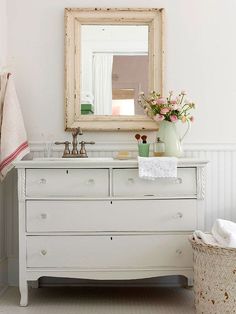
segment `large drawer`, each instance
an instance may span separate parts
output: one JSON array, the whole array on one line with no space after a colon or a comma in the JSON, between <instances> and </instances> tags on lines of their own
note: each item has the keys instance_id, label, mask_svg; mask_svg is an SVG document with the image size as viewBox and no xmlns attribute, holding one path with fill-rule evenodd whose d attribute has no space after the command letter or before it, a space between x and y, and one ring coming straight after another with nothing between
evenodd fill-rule
<instances>
[{"instance_id":1,"label":"large drawer","mask_svg":"<svg viewBox=\"0 0 236 314\"><path fill-rule=\"evenodd\" d=\"M49 267L66 268L70 267L86 269L93 268L99 269L132 268L144 269L150 267L188 267L192 267L192 252L187 235L113 235L95 236L27 236L27 268L42 267Z\"/></svg>"},{"instance_id":2,"label":"large drawer","mask_svg":"<svg viewBox=\"0 0 236 314\"><path fill-rule=\"evenodd\" d=\"M103 231L190 231L197 228L197 217L196 200L137 200L95 201L27 201L26 206L26 228L28 232L66 232Z\"/></svg>"},{"instance_id":3,"label":"large drawer","mask_svg":"<svg viewBox=\"0 0 236 314\"><path fill-rule=\"evenodd\" d=\"M140 179L138 173L138 169L114 169L113 174L113 195L120 197L142 197L146 196L167 197L191 197L196 198L197 191L196 176L196 168L178 168L178 174L177 178L161 178L153 181L149 180Z\"/></svg>"},{"instance_id":4,"label":"large drawer","mask_svg":"<svg viewBox=\"0 0 236 314\"><path fill-rule=\"evenodd\" d=\"M33 197L51 197L55 196L60 197L67 196L76 197L105 197L109 195L109 177L107 169L26 169L26 195Z\"/></svg>"}]
</instances>

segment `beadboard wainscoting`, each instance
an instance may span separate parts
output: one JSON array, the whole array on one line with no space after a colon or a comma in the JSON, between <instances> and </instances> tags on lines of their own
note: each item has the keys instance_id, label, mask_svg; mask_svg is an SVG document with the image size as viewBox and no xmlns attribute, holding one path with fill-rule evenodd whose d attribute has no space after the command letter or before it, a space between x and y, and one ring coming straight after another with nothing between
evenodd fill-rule
<instances>
[{"instance_id":1,"label":"beadboard wainscoting","mask_svg":"<svg viewBox=\"0 0 236 314\"><path fill-rule=\"evenodd\" d=\"M207 168L207 180L205 188L206 200L205 218L206 224L206 230L210 230L213 223L217 218L225 218L236 222L236 143L230 144L211 144L185 144L184 148L186 157L191 157L209 160ZM7 178L4 185L5 197L5 202L7 217L7 242L8 264L8 277L9 285L17 285L18 279L18 263L17 259L18 253L18 226L17 203L17 187L16 172L14 169ZM87 148L88 155L91 157L115 157L118 151L125 150L130 151L134 157L138 154L136 144L119 142L120 143L97 143L94 145L88 145ZM31 145L31 154L35 157L44 157L44 144L40 142L33 142ZM59 157L63 154L61 148L53 147L53 156Z\"/></svg>"}]
</instances>

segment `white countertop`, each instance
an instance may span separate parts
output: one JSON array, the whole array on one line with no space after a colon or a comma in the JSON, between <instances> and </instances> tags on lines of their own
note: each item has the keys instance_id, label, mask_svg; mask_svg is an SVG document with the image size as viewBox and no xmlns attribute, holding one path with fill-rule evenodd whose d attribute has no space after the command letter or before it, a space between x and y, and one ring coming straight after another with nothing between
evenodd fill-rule
<instances>
[{"instance_id":1,"label":"white countertop","mask_svg":"<svg viewBox=\"0 0 236 314\"><path fill-rule=\"evenodd\" d=\"M79 158L57 158L51 157L53 158L36 158L32 160L24 160L15 162L14 164L16 168L138 168L138 161L135 157L135 159L120 160L109 157L101 157ZM208 160L199 159L193 158L178 158L178 167L194 167L199 166L197 167L205 166L208 162Z\"/></svg>"}]
</instances>

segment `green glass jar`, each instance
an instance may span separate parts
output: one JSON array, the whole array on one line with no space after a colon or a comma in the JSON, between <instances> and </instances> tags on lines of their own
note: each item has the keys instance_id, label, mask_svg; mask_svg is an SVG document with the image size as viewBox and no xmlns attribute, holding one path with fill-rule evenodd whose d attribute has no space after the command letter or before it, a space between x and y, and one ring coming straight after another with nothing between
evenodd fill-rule
<instances>
[{"instance_id":1,"label":"green glass jar","mask_svg":"<svg viewBox=\"0 0 236 314\"><path fill-rule=\"evenodd\" d=\"M148 143L142 143L138 144L138 152L140 157L149 157L149 148L150 144Z\"/></svg>"}]
</instances>

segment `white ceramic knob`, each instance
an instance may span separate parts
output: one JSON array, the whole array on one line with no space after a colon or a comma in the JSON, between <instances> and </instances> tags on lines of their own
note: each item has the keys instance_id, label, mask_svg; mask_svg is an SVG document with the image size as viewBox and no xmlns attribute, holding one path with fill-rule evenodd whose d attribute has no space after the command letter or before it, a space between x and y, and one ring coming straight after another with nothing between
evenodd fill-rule
<instances>
[{"instance_id":1,"label":"white ceramic knob","mask_svg":"<svg viewBox=\"0 0 236 314\"><path fill-rule=\"evenodd\" d=\"M175 184L181 184L182 182L182 178L177 178L175 182L177 183Z\"/></svg>"},{"instance_id":2,"label":"white ceramic knob","mask_svg":"<svg viewBox=\"0 0 236 314\"><path fill-rule=\"evenodd\" d=\"M91 178L86 182L90 185L91 185L95 184L95 180Z\"/></svg>"},{"instance_id":3,"label":"white ceramic knob","mask_svg":"<svg viewBox=\"0 0 236 314\"><path fill-rule=\"evenodd\" d=\"M181 255L182 255L182 250L181 249L177 249L176 252L176 254Z\"/></svg>"},{"instance_id":4,"label":"white ceramic knob","mask_svg":"<svg viewBox=\"0 0 236 314\"><path fill-rule=\"evenodd\" d=\"M176 219L181 219L183 216L184 215L180 212L179 212L173 217Z\"/></svg>"},{"instance_id":5,"label":"white ceramic knob","mask_svg":"<svg viewBox=\"0 0 236 314\"><path fill-rule=\"evenodd\" d=\"M47 251L45 250L41 250L41 253L44 257L47 253Z\"/></svg>"},{"instance_id":6,"label":"white ceramic knob","mask_svg":"<svg viewBox=\"0 0 236 314\"><path fill-rule=\"evenodd\" d=\"M46 219L47 218L47 214L45 213L41 213L41 217L42 219Z\"/></svg>"},{"instance_id":7,"label":"white ceramic knob","mask_svg":"<svg viewBox=\"0 0 236 314\"><path fill-rule=\"evenodd\" d=\"M133 184L134 184L134 179L132 178L128 178L128 183Z\"/></svg>"}]
</instances>

